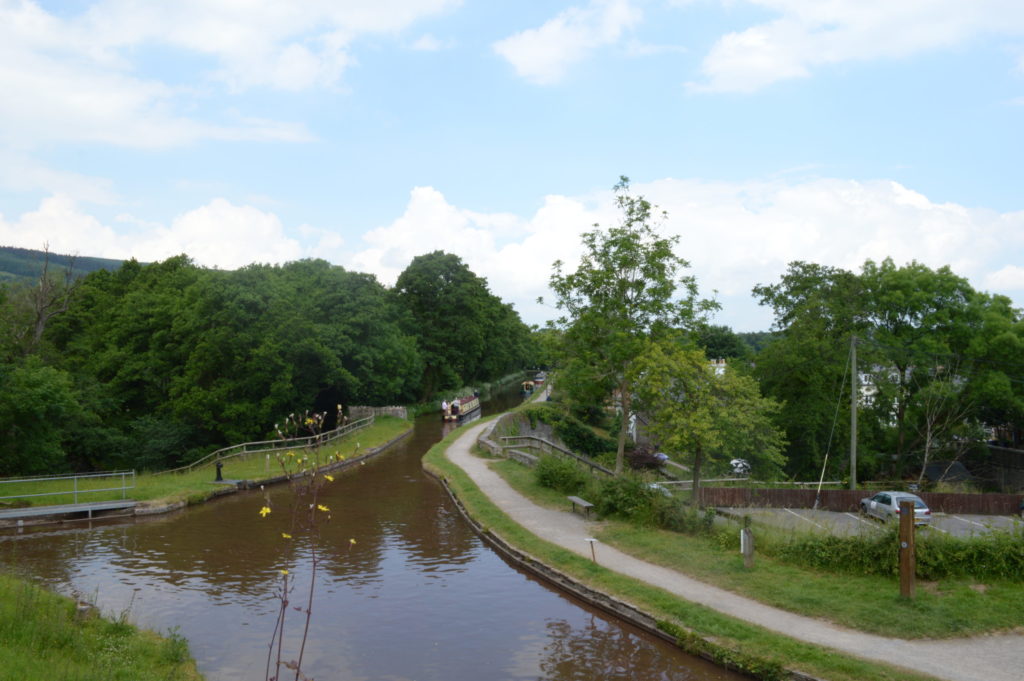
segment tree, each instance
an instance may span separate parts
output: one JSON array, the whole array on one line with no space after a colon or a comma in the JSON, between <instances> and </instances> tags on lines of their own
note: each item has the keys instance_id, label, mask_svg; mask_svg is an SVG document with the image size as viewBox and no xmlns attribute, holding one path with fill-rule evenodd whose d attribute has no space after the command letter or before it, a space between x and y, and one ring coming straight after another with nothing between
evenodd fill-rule
<instances>
[{"instance_id":1,"label":"tree","mask_svg":"<svg viewBox=\"0 0 1024 681\"><path fill-rule=\"evenodd\" d=\"M753 292L760 304L770 306L775 314L773 339L757 354L754 373L766 394L783 403L776 422L785 430L787 441L787 472L802 479L818 478L831 446L848 441L849 399L842 396L849 385L849 351L851 334L864 334L861 282L855 273L842 269L794 260L777 284L755 286ZM843 475L845 457L832 457L830 475ZM870 459L870 452L860 452L862 462ZM870 426L862 423L861 430L868 433Z\"/></svg>"},{"instance_id":2,"label":"tree","mask_svg":"<svg viewBox=\"0 0 1024 681\"><path fill-rule=\"evenodd\" d=\"M692 471L694 506L698 503L702 469L709 464L722 468L733 458L744 458L751 464L753 472L763 479L771 479L779 474L786 459L781 452L784 441L781 431L772 422L780 407L776 401L762 396L756 380L727 367L721 372L716 371L702 350L685 348L672 339L648 343L644 352L631 367L637 398L652 417L649 428L663 450L688 462Z\"/></svg>"},{"instance_id":3,"label":"tree","mask_svg":"<svg viewBox=\"0 0 1024 681\"><path fill-rule=\"evenodd\" d=\"M914 371L927 370L935 356L963 353L979 322L976 308L969 305L975 293L966 280L954 274L948 266L933 270L915 261L898 268L889 257L879 264L869 260L865 262L860 277L864 294L865 317L869 325L870 335L878 350L875 361L880 364L875 381L885 399L877 403L895 422L896 473L901 472L908 451L906 415L917 387L925 383L913 378Z\"/></svg>"},{"instance_id":4,"label":"tree","mask_svg":"<svg viewBox=\"0 0 1024 681\"><path fill-rule=\"evenodd\" d=\"M521 368L529 354L529 330L511 306L503 303L489 291L486 280L476 275L457 255L437 251L415 257L397 279L394 291L400 304L409 316L408 332L416 336L424 367L421 383L421 399L428 399L438 392L497 377L515 368Z\"/></svg>"},{"instance_id":5,"label":"tree","mask_svg":"<svg viewBox=\"0 0 1024 681\"><path fill-rule=\"evenodd\" d=\"M750 347L739 334L734 333L730 327L722 325L701 324L695 332L697 344L703 348L708 357L715 359L736 359L747 358L751 353Z\"/></svg>"},{"instance_id":6,"label":"tree","mask_svg":"<svg viewBox=\"0 0 1024 681\"><path fill-rule=\"evenodd\" d=\"M622 472L633 389L632 366L650 338L656 338L680 327L689 327L698 322L702 313L715 307L714 303L697 300L697 284L693 277L678 274L690 264L673 253L678 237L664 238L657 233L656 223L664 219L665 213L654 214L652 205L643 197L630 195L628 178L622 177L615 187L616 204L621 213L620 223L605 230L596 225L583 235L584 254L574 273L565 273L563 261L555 262L549 285L556 295L556 307L565 313L555 324L563 330L561 354L563 360L557 384L587 401L616 394L622 406L616 457L616 473ZM682 299L673 298L680 287Z\"/></svg>"},{"instance_id":7,"label":"tree","mask_svg":"<svg viewBox=\"0 0 1024 681\"><path fill-rule=\"evenodd\" d=\"M51 320L67 312L73 300L79 281L74 275L75 257L70 257L62 273L53 273L50 268L50 252L47 244L44 248L41 269L34 287L22 283L10 284L0 297L0 309L3 326L0 330L0 358L12 359L38 352L46 329Z\"/></svg>"},{"instance_id":8,"label":"tree","mask_svg":"<svg viewBox=\"0 0 1024 681\"><path fill-rule=\"evenodd\" d=\"M64 466L65 456L62 446L65 435L65 422L74 415L77 408L70 379L66 373L45 365L38 357L29 357L15 365L0 365L0 476L48 473Z\"/></svg>"},{"instance_id":9,"label":"tree","mask_svg":"<svg viewBox=\"0 0 1024 681\"><path fill-rule=\"evenodd\" d=\"M1007 299L977 292L946 266L933 270L915 261L898 267L888 258L878 264L868 259L859 273L794 261L778 284L753 288L761 303L774 307L776 338L757 355L755 371L767 393L785 402L780 418L789 438L790 473L804 475L819 467L830 436L833 442L844 441L849 412L839 393L846 382L850 337L857 336L859 373L869 377L872 394L861 402L858 438L862 445L858 457L859 465L892 468L888 473L898 476L913 468L919 451L924 459L931 456L938 421L948 421L948 431L962 422L982 418L990 423L1020 423L1024 402L1010 377L1024 367L1024 329ZM937 377L949 384L931 387Z\"/></svg>"}]
</instances>

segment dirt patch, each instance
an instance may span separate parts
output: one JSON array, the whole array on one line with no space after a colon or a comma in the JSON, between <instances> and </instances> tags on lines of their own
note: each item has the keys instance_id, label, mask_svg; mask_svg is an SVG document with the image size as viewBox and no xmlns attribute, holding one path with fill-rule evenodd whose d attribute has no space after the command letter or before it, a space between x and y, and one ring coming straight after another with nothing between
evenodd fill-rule
<instances>
[{"instance_id":1,"label":"dirt patch","mask_svg":"<svg viewBox=\"0 0 1024 681\"><path fill-rule=\"evenodd\" d=\"M988 586L984 584L970 584L970 588L975 591L983 594L987 592Z\"/></svg>"}]
</instances>

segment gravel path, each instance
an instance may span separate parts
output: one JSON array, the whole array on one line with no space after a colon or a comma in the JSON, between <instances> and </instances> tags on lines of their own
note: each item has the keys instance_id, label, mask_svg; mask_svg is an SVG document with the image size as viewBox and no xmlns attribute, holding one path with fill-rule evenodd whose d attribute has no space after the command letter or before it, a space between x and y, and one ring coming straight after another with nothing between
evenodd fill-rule
<instances>
[{"instance_id":1,"label":"gravel path","mask_svg":"<svg viewBox=\"0 0 1024 681\"><path fill-rule=\"evenodd\" d=\"M775 608L704 583L677 572L639 560L606 545L596 544L597 562L610 569L669 591L689 601L699 603L720 612L796 639L836 649L845 653L902 667L952 681L1024 681L1024 635L1009 634L938 640L900 640L864 633ZM513 489L480 458L471 454L471 448L487 424L470 427L447 451L448 458L463 469L490 499L517 523L543 539L589 558L590 547L586 539L591 536L590 523L578 514L550 510L536 505Z\"/></svg>"}]
</instances>

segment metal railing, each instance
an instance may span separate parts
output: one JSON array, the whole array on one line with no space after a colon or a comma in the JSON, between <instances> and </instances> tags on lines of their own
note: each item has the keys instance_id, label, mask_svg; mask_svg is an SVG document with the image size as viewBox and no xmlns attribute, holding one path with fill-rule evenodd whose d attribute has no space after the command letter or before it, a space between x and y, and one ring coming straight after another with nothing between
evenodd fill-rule
<instances>
[{"instance_id":1,"label":"metal railing","mask_svg":"<svg viewBox=\"0 0 1024 681\"><path fill-rule=\"evenodd\" d=\"M542 438L530 435L523 435L519 436L504 436L500 438L503 442L502 449L517 448L525 448L539 451L543 453L557 453L571 458L589 467L594 471L598 471L608 475L615 475L612 471L570 450ZM510 441L523 442L519 444Z\"/></svg>"},{"instance_id":2,"label":"metal railing","mask_svg":"<svg viewBox=\"0 0 1024 681\"><path fill-rule=\"evenodd\" d=\"M33 497L64 496L71 495L77 504L79 494L83 495L104 492L121 491L121 498L126 499L126 490L135 488L136 474L134 470L104 472L70 475L48 475L32 477L6 478L0 480L0 485L10 484L51 483L67 480L71 481L70 488L53 491L0 496L0 500L16 499ZM87 480L95 480L102 478L120 478L120 485L111 487L84 487L80 485L80 481Z\"/></svg>"},{"instance_id":3,"label":"metal railing","mask_svg":"<svg viewBox=\"0 0 1024 681\"><path fill-rule=\"evenodd\" d=\"M176 468L158 472L153 475L159 475L171 473L187 473L212 462L259 453L269 453L324 445L356 431L373 425L376 418L372 415L324 433L298 438L293 438L243 443L222 448L215 451L190 464Z\"/></svg>"}]
</instances>

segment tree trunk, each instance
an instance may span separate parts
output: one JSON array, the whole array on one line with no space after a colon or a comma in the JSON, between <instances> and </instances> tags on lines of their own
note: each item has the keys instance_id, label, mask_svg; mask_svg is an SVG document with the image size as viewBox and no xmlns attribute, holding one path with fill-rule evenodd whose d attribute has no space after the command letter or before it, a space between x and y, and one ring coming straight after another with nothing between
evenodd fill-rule
<instances>
[{"instance_id":1,"label":"tree trunk","mask_svg":"<svg viewBox=\"0 0 1024 681\"><path fill-rule=\"evenodd\" d=\"M897 365L899 376L897 399L897 411L896 415L897 425L897 442L896 461L894 474L897 478L901 477L904 465L905 445L905 421L909 388L907 384L906 372L908 368Z\"/></svg>"},{"instance_id":2,"label":"tree trunk","mask_svg":"<svg viewBox=\"0 0 1024 681\"><path fill-rule=\"evenodd\" d=\"M624 452L626 439L628 432L631 403L629 386L626 382L620 383L620 400L622 412L617 446L616 459L615 474L618 475L622 473L624 465Z\"/></svg>"},{"instance_id":3,"label":"tree trunk","mask_svg":"<svg viewBox=\"0 0 1024 681\"><path fill-rule=\"evenodd\" d=\"M692 472L692 492L691 505L695 508L699 508L700 490L700 476L703 459L703 454L702 450L699 446L695 449L694 456L694 460Z\"/></svg>"}]
</instances>

